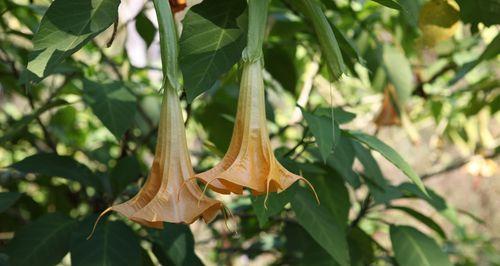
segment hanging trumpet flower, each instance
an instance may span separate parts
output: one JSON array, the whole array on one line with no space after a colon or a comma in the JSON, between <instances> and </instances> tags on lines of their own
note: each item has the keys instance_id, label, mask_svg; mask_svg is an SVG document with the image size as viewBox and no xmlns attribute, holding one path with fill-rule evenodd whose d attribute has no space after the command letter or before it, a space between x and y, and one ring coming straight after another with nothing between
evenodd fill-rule
<instances>
[{"instance_id":1,"label":"hanging trumpet flower","mask_svg":"<svg viewBox=\"0 0 500 266\"><path fill-rule=\"evenodd\" d=\"M209 222L215 217L222 205L219 201L206 198L201 201L202 191L196 184L192 183L185 184L185 180L191 179L194 175L187 147L184 123L177 91L180 87L178 80L179 74L177 64L177 57L178 53L176 29L168 2L161 0L153 0L159 21L161 52L164 78L163 87L164 94L161 111L155 155L151 171L143 187L137 195L128 201L108 208L99 217L110 211L116 211L134 221L146 226L162 228L164 222L191 224L199 218L203 218L205 222Z\"/></svg>"},{"instance_id":2,"label":"hanging trumpet flower","mask_svg":"<svg viewBox=\"0 0 500 266\"><path fill-rule=\"evenodd\" d=\"M107 211L116 211L136 222L153 227L161 227L164 222L189 224L202 217L206 222L211 221L222 206L220 202L206 198L199 202L202 193L199 187L193 183L186 184L181 191L184 181L194 176L185 137L185 130L180 105L177 94L173 88L165 88L160 119L156 152L151 171L145 184L137 196L126 202L110 207Z\"/></svg>"},{"instance_id":3,"label":"hanging trumpet flower","mask_svg":"<svg viewBox=\"0 0 500 266\"><path fill-rule=\"evenodd\" d=\"M272 192L279 192L286 189L298 180L303 180L312 188L307 180L286 170L276 159L270 144L266 123L264 86L262 70L262 44L267 14L267 0L253 0L248 2L249 6L249 22L248 43L243 55L243 67L236 118L229 149L220 163L211 169L195 176L213 190L220 193L231 193L242 194L244 188L248 188L256 195Z\"/></svg>"}]
</instances>

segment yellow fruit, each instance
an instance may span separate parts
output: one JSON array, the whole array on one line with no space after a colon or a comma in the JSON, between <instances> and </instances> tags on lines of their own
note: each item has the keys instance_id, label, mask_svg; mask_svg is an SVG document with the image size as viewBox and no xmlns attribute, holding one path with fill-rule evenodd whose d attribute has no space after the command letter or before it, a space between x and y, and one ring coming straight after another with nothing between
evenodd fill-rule
<instances>
[{"instance_id":1,"label":"yellow fruit","mask_svg":"<svg viewBox=\"0 0 500 266\"><path fill-rule=\"evenodd\" d=\"M458 28L459 14L459 7L455 0L431 0L423 5L420 11L419 18L419 27L423 34L422 37L423 45L433 47L439 42L446 40L452 37Z\"/></svg>"}]
</instances>

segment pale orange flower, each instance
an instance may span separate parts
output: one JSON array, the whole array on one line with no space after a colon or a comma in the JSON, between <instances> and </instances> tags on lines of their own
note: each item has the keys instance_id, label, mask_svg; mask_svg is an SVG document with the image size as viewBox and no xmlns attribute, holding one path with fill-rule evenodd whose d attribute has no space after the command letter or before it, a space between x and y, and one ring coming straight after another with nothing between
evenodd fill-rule
<instances>
[{"instance_id":1,"label":"pale orange flower","mask_svg":"<svg viewBox=\"0 0 500 266\"><path fill-rule=\"evenodd\" d=\"M162 228L163 222L191 224L200 217L207 223L214 219L222 205L219 201L208 198L202 199L202 192L198 185L190 182L184 183L194 176L186 141L184 124L178 97L174 89L166 87L162 105L155 155L151 171L144 185L136 196L126 202L110 207L103 212L99 217L110 211L116 211L136 222L149 227Z\"/></svg>"},{"instance_id":2,"label":"pale orange flower","mask_svg":"<svg viewBox=\"0 0 500 266\"><path fill-rule=\"evenodd\" d=\"M262 72L262 64L259 59L254 62L245 62L243 67L237 111L234 129L229 148L220 163L208 171L195 175L196 178L201 180L214 191L225 194L231 193L242 194L244 188L249 188L254 195L266 193L266 199L269 192L280 192L286 189L298 180L303 180L312 188L311 184L305 179L286 170L276 159L271 146L266 123L264 86Z\"/></svg>"}]
</instances>

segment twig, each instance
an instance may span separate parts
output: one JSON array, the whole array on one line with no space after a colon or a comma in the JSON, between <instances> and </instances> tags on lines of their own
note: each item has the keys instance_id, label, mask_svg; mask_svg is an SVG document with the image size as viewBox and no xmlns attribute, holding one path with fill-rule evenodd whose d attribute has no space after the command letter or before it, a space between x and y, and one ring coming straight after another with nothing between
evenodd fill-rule
<instances>
[{"instance_id":1,"label":"twig","mask_svg":"<svg viewBox=\"0 0 500 266\"><path fill-rule=\"evenodd\" d=\"M441 169L420 175L422 180L426 180L432 177L440 175L460 168L466 164L471 161L472 158L467 158L465 159L461 159L450 164ZM500 153L497 151L492 153L485 156L483 157L489 159L496 157Z\"/></svg>"},{"instance_id":2,"label":"twig","mask_svg":"<svg viewBox=\"0 0 500 266\"><path fill-rule=\"evenodd\" d=\"M361 220L368 212L371 206L370 207L372 199L372 198L370 193L368 193L361 205L360 211L353 221L350 223L349 228L351 229L358 225L358 224Z\"/></svg>"},{"instance_id":3,"label":"twig","mask_svg":"<svg viewBox=\"0 0 500 266\"><path fill-rule=\"evenodd\" d=\"M113 31L111 36L106 45L107 48L111 47L112 44L116 36L118 27L119 19L118 14L117 17L113 25Z\"/></svg>"}]
</instances>

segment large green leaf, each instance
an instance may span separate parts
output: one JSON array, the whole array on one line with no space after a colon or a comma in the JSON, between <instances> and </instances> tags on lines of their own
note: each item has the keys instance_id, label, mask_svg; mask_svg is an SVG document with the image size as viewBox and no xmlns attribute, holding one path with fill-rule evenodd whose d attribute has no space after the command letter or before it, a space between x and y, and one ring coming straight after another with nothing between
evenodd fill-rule
<instances>
[{"instance_id":1,"label":"large green leaf","mask_svg":"<svg viewBox=\"0 0 500 266\"><path fill-rule=\"evenodd\" d=\"M396 151L386 144L381 141L377 138L373 136L368 135L361 132L357 132L351 131L347 135L360 142L366 145L370 148L378 152L407 175L417 186L423 193L427 194L426 190L422 181L412 168Z\"/></svg>"},{"instance_id":2,"label":"large green leaf","mask_svg":"<svg viewBox=\"0 0 500 266\"><path fill-rule=\"evenodd\" d=\"M443 266L452 265L447 256L441 249L433 239L420 232L414 228L406 226L393 226L390 227L390 236L396 259L400 266L412 266L416 265L427 266L432 266L436 265Z\"/></svg>"},{"instance_id":3,"label":"large green leaf","mask_svg":"<svg viewBox=\"0 0 500 266\"><path fill-rule=\"evenodd\" d=\"M48 266L55 265L60 262L69 250L71 233L74 231L75 221L68 217L57 213L48 214L27 225L15 233L14 238L8 243L7 252L10 258L9 262L13 265L25 265L29 266L33 265Z\"/></svg>"},{"instance_id":4,"label":"large green leaf","mask_svg":"<svg viewBox=\"0 0 500 266\"><path fill-rule=\"evenodd\" d=\"M97 227L95 232L88 241L87 238L97 217L93 215L83 220L78 226L78 230L74 232L71 242L70 255L71 253L71 265L75 266L108 265L139 265L142 260L141 249L139 240L132 230L121 221L102 221Z\"/></svg>"},{"instance_id":5,"label":"large green leaf","mask_svg":"<svg viewBox=\"0 0 500 266\"><path fill-rule=\"evenodd\" d=\"M411 69L410 63L406 57L403 52L390 45L384 45L382 49L382 59L383 65L389 79L396 89L397 99L398 104L404 104L409 98L413 90L413 73Z\"/></svg>"},{"instance_id":6,"label":"large green leaf","mask_svg":"<svg viewBox=\"0 0 500 266\"><path fill-rule=\"evenodd\" d=\"M219 76L226 72L240 59L245 43L245 31L238 25L237 20L242 14L245 9L245 1L241 0L206 0L189 10L183 22L183 31L180 40L180 65L184 78L184 84L188 101L190 102L196 97L205 91L210 89Z\"/></svg>"},{"instance_id":7,"label":"large green leaf","mask_svg":"<svg viewBox=\"0 0 500 266\"><path fill-rule=\"evenodd\" d=\"M149 230L149 234L156 245L153 247L153 251L163 265L192 266L203 265L203 264L194 252L194 239L189 226L182 224L176 224L164 223L164 230Z\"/></svg>"},{"instance_id":8,"label":"large green leaf","mask_svg":"<svg viewBox=\"0 0 500 266\"><path fill-rule=\"evenodd\" d=\"M62 0L55 0L50 6L43 18L38 29L33 38L33 52L31 52L27 68L37 76L42 77L46 76L50 71L61 63L66 58L78 50L91 39L111 25L116 19L119 0L74 0L70 1Z\"/></svg>"},{"instance_id":9,"label":"large green leaf","mask_svg":"<svg viewBox=\"0 0 500 266\"><path fill-rule=\"evenodd\" d=\"M487 26L490 26L496 24L500 24L500 1L496 0L457 0L457 2L460 7L460 15L463 22L468 23L477 24L481 22Z\"/></svg>"},{"instance_id":10,"label":"large green leaf","mask_svg":"<svg viewBox=\"0 0 500 266\"><path fill-rule=\"evenodd\" d=\"M314 187L317 193L323 207L330 212L330 213L339 224L344 231L347 226L348 217L350 206L349 194L342 178L333 172L328 175L322 176L315 176L308 179Z\"/></svg>"},{"instance_id":11,"label":"large green leaf","mask_svg":"<svg viewBox=\"0 0 500 266\"><path fill-rule=\"evenodd\" d=\"M18 200L21 195L20 193L14 192L0 192L0 213L4 212L6 210L11 206Z\"/></svg>"},{"instance_id":12,"label":"large green leaf","mask_svg":"<svg viewBox=\"0 0 500 266\"><path fill-rule=\"evenodd\" d=\"M120 139L126 130L130 128L134 122L133 118L136 112L136 97L126 89L122 83L116 82L104 84L99 84L85 79L84 84L84 100L92 109L94 113L116 138Z\"/></svg>"},{"instance_id":13,"label":"large green leaf","mask_svg":"<svg viewBox=\"0 0 500 266\"><path fill-rule=\"evenodd\" d=\"M373 265L375 260L374 247L374 242L372 238L366 233L358 227L354 227L349 230L347 238L348 240L351 262L351 265L361 266L366 265Z\"/></svg>"},{"instance_id":14,"label":"large green leaf","mask_svg":"<svg viewBox=\"0 0 500 266\"><path fill-rule=\"evenodd\" d=\"M457 72L455 76L449 83L450 85L455 83L465 76L468 73L483 61L489 60L497 57L500 52L500 32L491 42L486 48L480 56L476 59L463 65Z\"/></svg>"},{"instance_id":15,"label":"large green leaf","mask_svg":"<svg viewBox=\"0 0 500 266\"><path fill-rule=\"evenodd\" d=\"M310 21L320 45L323 56L333 76L332 78L336 80L341 77L342 74L346 72L346 68L344 62L340 48L333 30L321 7L321 3L317 0L296 0L291 3Z\"/></svg>"},{"instance_id":16,"label":"large green leaf","mask_svg":"<svg viewBox=\"0 0 500 266\"><path fill-rule=\"evenodd\" d=\"M326 208L316 203L311 193L302 188L297 190L292 201L292 207L295 212L297 220L302 227L307 231L316 242L320 245L341 265L349 265L349 259L348 246L345 233L343 227L342 221L337 220Z\"/></svg>"},{"instance_id":17,"label":"large green leaf","mask_svg":"<svg viewBox=\"0 0 500 266\"><path fill-rule=\"evenodd\" d=\"M319 266L338 265L329 253L326 252L301 226L295 223L286 223L284 227L283 234L286 238L285 247L287 252L282 254L289 257L289 265L312 266Z\"/></svg>"},{"instance_id":18,"label":"large green leaf","mask_svg":"<svg viewBox=\"0 0 500 266\"><path fill-rule=\"evenodd\" d=\"M61 156L51 153L40 153L24 158L23 160L13 164L9 167L24 173L31 173L40 174L53 177L61 177L78 182L85 186L92 186L96 188L100 188L100 184L97 178L88 167L76 161L72 157L66 156Z\"/></svg>"},{"instance_id":19,"label":"large green leaf","mask_svg":"<svg viewBox=\"0 0 500 266\"><path fill-rule=\"evenodd\" d=\"M339 141L340 135L340 130L338 124L331 118L324 116L316 115L308 112L301 108L302 113L309 127L315 138L320 151L322 157L325 163L330 155L335 145Z\"/></svg>"}]
</instances>

